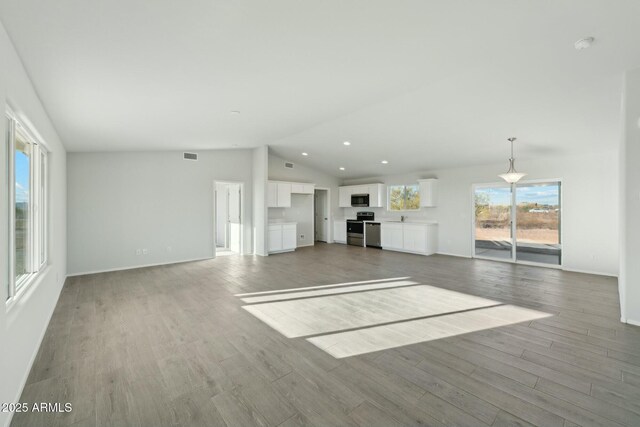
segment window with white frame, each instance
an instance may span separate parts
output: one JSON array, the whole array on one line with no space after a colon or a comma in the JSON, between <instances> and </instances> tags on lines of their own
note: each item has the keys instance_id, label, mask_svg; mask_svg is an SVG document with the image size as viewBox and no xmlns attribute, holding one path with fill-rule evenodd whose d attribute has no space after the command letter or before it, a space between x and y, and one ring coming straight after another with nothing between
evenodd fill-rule
<instances>
[{"instance_id":1,"label":"window with white frame","mask_svg":"<svg viewBox=\"0 0 640 427\"><path fill-rule=\"evenodd\" d=\"M9 198L9 268L8 299L12 298L36 276L47 263L47 151L20 122L11 111L6 111L7 127L6 143L8 164L9 186L7 193Z\"/></svg>"},{"instance_id":2,"label":"window with white frame","mask_svg":"<svg viewBox=\"0 0 640 427\"><path fill-rule=\"evenodd\" d=\"M420 201L419 184L413 185L388 185L388 206L390 211L407 211L420 209Z\"/></svg>"}]
</instances>

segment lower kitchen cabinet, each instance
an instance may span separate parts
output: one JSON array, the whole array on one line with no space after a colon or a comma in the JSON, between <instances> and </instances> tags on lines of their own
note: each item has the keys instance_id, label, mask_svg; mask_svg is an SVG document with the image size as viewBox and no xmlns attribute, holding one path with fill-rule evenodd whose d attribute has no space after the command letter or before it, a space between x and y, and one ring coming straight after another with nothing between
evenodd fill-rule
<instances>
[{"instance_id":1,"label":"lower kitchen cabinet","mask_svg":"<svg viewBox=\"0 0 640 427\"><path fill-rule=\"evenodd\" d=\"M335 243L339 243L346 244L347 239L346 224L346 220L335 220L333 224L333 239Z\"/></svg>"},{"instance_id":2,"label":"lower kitchen cabinet","mask_svg":"<svg viewBox=\"0 0 640 427\"><path fill-rule=\"evenodd\" d=\"M381 244L383 249L398 250L403 250L403 224L399 223L381 223Z\"/></svg>"},{"instance_id":3,"label":"lower kitchen cabinet","mask_svg":"<svg viewBox=\"0 0 640 427\"><path fill-rule=\"evenodd\" d=\"M297 223L275 223L273 224L269 224L268 229L268 241L269 253L273 253L295 251L297 244Z\"/></svg>"},{"instance_id":4,"label":"lower kitchen cabinet","mask_svg":"<svg viewBox=\"0 0 640 427\"><path fill-rule=\"evenodd\" d=\"M399 251L426 255L430 255L437 252L437 224L405 223L391 222L381 223L381 242L383 249Z\"/></svg>"}]
</instances>

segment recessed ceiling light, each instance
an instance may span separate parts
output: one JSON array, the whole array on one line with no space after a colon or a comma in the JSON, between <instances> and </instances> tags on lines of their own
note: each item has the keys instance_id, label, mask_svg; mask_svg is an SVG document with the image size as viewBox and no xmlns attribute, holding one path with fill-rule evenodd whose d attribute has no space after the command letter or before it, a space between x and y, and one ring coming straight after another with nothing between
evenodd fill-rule
<instances>
[{"instance_id":1,"label":"recessed ceiling light","mask_svg":"<svg viewBox=\"0 0 640 427\"><path fill-rule=\"evenodd\" d=\"M344 140L343 145L347 146L351 145L351 142L347 141L345 141Z\"/></svg>"},{"instance_id":2,"label":"recessed ceiling light","mask_svg":"<svg viewBox=\"0 0 640 427\"><path fill-rule=\"evenodd\" d=\"M381 163L383 164L387 164L390 163L386 160L382 160Z\"/></svg>"},{"instance_id":3,"label":"recessed ceiling light","mask_svg":"<svg viewBox=\"0 0 640 427\"><path fill-rule=\"evenodd\" d=\"M235 116L240 115L240 111L234 110L230 112L231 114Z\"/></svg>"},{"instance_id":4,"label":"recessed ceiling light","mask_svg":"<svg viewBox=\"0 0 640 427\"><path fill-rule=\"evenodd\" d=\"M588 48L591 47L595 39L592 37L588 37L579 40L574 43L574 46L576 50L583 50Z\"/></svg>"},{"instance_id":5,"label":"recessed ceiling light","mask_svg":"<svg viewBox=\"0 0 640 427\"><path fill-rule=\"evenodd\" d=\"M308 153L304 152L301 154L304 156L308 156Z\"/></svg>"},{"instance_id":6,"label":"recessed ceiling light","mask_svg":"<svg viewBox=\"0 0 640 427\"><path fill-rule=\"evenodd\" d=\"M343 171L346 169L343 167L339 167L339 170Z\"/></svg>"}]
</instances>

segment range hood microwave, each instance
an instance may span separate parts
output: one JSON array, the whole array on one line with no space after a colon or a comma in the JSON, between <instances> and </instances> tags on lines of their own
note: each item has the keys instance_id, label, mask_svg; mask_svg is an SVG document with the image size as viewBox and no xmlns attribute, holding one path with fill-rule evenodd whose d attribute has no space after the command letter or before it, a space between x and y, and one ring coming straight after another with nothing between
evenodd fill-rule
<instances>
[{"instance_id":1,"label":"range hood microwave","mask_svg":"<svg viewBox=\"0 0 640 427\"><path fill-rule=\"evenodd\" d=\"M351 195L351 206L354 207L369 207L369 194L355 194Z\"/></svg>"}]
</instances>

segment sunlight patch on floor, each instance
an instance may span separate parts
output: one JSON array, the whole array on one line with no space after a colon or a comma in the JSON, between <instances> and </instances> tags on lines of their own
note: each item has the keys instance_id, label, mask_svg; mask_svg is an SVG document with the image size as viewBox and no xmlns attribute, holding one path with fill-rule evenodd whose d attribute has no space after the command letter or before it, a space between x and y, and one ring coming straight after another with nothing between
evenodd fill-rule
<instances>
[{"instance_id":1,"label":"sunlight patch on floor","mask_svg":"<svg viewBox=\"0 0 640 427\"><path fill-rule=\"evenodd\" d=\"M410 279L410 277L399 277L395 278L379 279L362 281L352 282L348 282L336 284L325 285L297 288L274 290L257 292L236 294L235 297L244 297L262 295L275 294L279 294L291 292L296 291L306 291L318 289L341 287L365 284L370 284L384 282L397 281Z\"/></svg>"},{"instance_id":2,"label":"sunlight patch on floor","mask_svg":"<svg viewBox=\"0 0 640 427\"><path fill-rule=\"evenodd\" d=\"M510 305L503 305L475 310L404 322L309 338L307 340L336 358L341 358L444 338L517 323L530 321L551 316L546 313Z\"/></svg>"},{"instance_id":3,"label":"sunlight patch on floor","mask_svg":"<svg viewBox=\"0 0 640 427\"><path fill-rule=\"evenodd\" d=\"M294 300L273 302L243 306L243 308L287 337L290 338L314 335L376 325L383 323L399 321L495 305L500 303L492 300L426 285L416 285L406 287L368 290L355 293L321 296Z\"/></svg>"},{"instance_id":4,"label":"sunlight patch on floor","mask_svg":"<svg viewBox=\"0 0 640 427\"><path fill-rule=\"evenodd\" d=\"M489 299L428 285L423 285L404 277L398 278L310 287L277 291L269 291L236 295L246 303L242 308L288 338L307 337L308 341L337 358L341 358L503 326L548 317L549 314L502 303Z\"/></svg>"},{"instance_id":5,"label":"sunlight patch on floor","mask_svg":"<svg viewBox=\"0 0 640 427\"><path fill-rule=\"evenodd\" d=\"M357 285L345 287L326 289L322 289L307 291L293 292L282 294L276 294L243 298L242 301L249 304L256 303L305 298L316 296L341 294L379 289L394 288L419 284L418 282L406 280L401 281L385 282L381 283L362 285Z\"/></svg>"}]
</instances>

